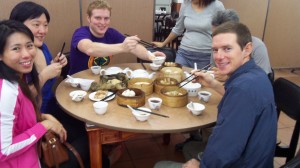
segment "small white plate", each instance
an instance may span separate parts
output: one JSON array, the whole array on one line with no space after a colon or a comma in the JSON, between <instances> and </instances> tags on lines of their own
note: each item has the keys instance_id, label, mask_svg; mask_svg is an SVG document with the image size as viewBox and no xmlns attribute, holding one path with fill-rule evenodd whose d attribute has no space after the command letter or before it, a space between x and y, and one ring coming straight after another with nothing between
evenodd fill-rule
<instances>
[{"instance_id":1,"label":"small white plate","mask_svg":"<svg viewBox=\"0 0 300 168\"><path fill-rule=\"evenodd\" d=\"M97 92L93 92L89 94L89 99L93 101L99 101L102 99L95 99L94 97L96 93ZM110 97L105 100L105 101L109 101L113 99L114 99L115 95L114 95ZM106 97L114 93L112 92L108 92L106 96Z\"/></svg>"}]
</instances>

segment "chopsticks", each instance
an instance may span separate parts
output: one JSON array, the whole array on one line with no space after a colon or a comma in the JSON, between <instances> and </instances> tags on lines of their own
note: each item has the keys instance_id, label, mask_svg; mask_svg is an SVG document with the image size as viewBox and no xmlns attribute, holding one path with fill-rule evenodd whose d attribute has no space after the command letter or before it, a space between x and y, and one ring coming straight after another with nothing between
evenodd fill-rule
<instances>
[{"instance_id":1,"label":"chopsticks","mask_svg":"<svg viewBox=\"0 0 300 168\"><path fill-rule=\"evenodd\" d=\"M154 45L154 44L141 40L140 39L139 43L148 47L153 47ZM123 34L128 37L132 35L127 34Z\"/></svg>"},{"instance_id":2,"label":"chopsticks","mask_svg":"<svg viewBox=\"0 0 300 168\"><path fill-rule=\"evenodd\" d=\"M117 91L113 93L112 94L107 96L100 100L100 101L104 101L113 96L117 93Z\"/></svg>"},{"instance_id":3,"label":"chopsticks","mask_svg":"<svg viewBox=\"0 0 300 168\"><path fill-rule=\"evenodd\" d=\"M64 42L62 47L60 53L59 57L61 57L62 54L65 46L65 42Z\"/></svg>"},{"instance_id":4,"label":"chopsticks","mask_svg":"<svg viewBox=\"0 0 300 168\"><path fill-rule=\"evenodd\" d=\"M164 115L153 112L151 112L144 110L132 107L134 110L141 111L147 113L148 113L159 116L167 118L169 118L169 116ZM128 108L127 105L120 104L120 106Z\"/></svg>"},{"instance_id":5,"label":"chopsticks","mask_svg":"<svg viewBox=\"0 0 300 168\"><path fill-rule=\"evenodd\" d=\"M140 62L144 70L146 70L146 68L142 61L142 59Z\"/></svg>"},{"instance_id":6,"label":"chopsticks","mask_svg":"<svg viewBox=\"0 0 300 168\"><path fill-rule=\"evenodd\" d=\"M211 65L211 63L198 70L196 72L202 71L203 70ZM194 75L192 73L191 75L184 79L180 82L178 84L182 83L183 82L192 76ZM180 88L190 82L196 78L192 78L194 79L190 80L185 84L180 87Z\"/></svg>"}]
</instances>

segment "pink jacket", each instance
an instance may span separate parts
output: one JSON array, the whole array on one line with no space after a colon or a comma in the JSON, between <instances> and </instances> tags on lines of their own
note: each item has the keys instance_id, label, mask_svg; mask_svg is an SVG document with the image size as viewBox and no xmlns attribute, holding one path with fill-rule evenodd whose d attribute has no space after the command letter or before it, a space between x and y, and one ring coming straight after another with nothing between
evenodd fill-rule
<instances>
[{"instance_id":1,"label":"pink jacket","mask_svg":"<svg viewBox=\"0 0 300 168\"><path fill-rule=\"evenodd\" d=\"M0 168L36 168L40 167L36 146L37 142L47 131L45 127L41 124L36 122L36 116L33 105L29 99L23 94L18 84L16 83L11 83L8 81L0 78L0 150L1 148L0 157Z\"/></svg>"}]
</instances>

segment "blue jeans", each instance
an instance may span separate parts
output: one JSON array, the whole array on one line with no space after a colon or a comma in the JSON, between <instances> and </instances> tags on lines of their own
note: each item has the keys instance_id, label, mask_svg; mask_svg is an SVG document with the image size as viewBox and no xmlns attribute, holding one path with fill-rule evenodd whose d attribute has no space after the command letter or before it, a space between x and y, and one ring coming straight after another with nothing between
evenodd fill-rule
<instances>
[{"instance_id":1,"label":"blue jeans","mask_svg":"<svg viewBox=\"0 0 300 168\"><path fill-rule=\"evenodd\" d=\"M194 64L196 61L197 65L197 69L201 69L202 68L210 63L211 53L206 53L190 51L179 48L176 54L176 58L175 62L180 64L184 66L194 68Z\"/></svg>"}]
</instances>

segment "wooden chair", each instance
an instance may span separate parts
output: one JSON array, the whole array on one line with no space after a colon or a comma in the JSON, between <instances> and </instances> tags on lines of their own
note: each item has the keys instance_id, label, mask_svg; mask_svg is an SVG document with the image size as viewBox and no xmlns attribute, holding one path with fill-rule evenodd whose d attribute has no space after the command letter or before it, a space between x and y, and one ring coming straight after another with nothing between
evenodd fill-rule
<instances>
[{"instance_id":1,"label":"wooden chair","mask_svg":"<svg viewBox=\"0 0 300 168\"><path fill-rule=\"evenodd\" d=\"M275 155L275 157L284 157L286 158L286 162L290 161L295 155L295 154L297 147L299 137L300 125L300 87L293 83L283 78L277 78L279 79L275 80L274 85L273 84L274 90L275 100L277 108L278 116L279 118L280 112L284 112L287 116L296 121L296 122L292 135L291 139L288 146L281 146L280 144L276 146Z\"/></svg>"}]
</instances>

